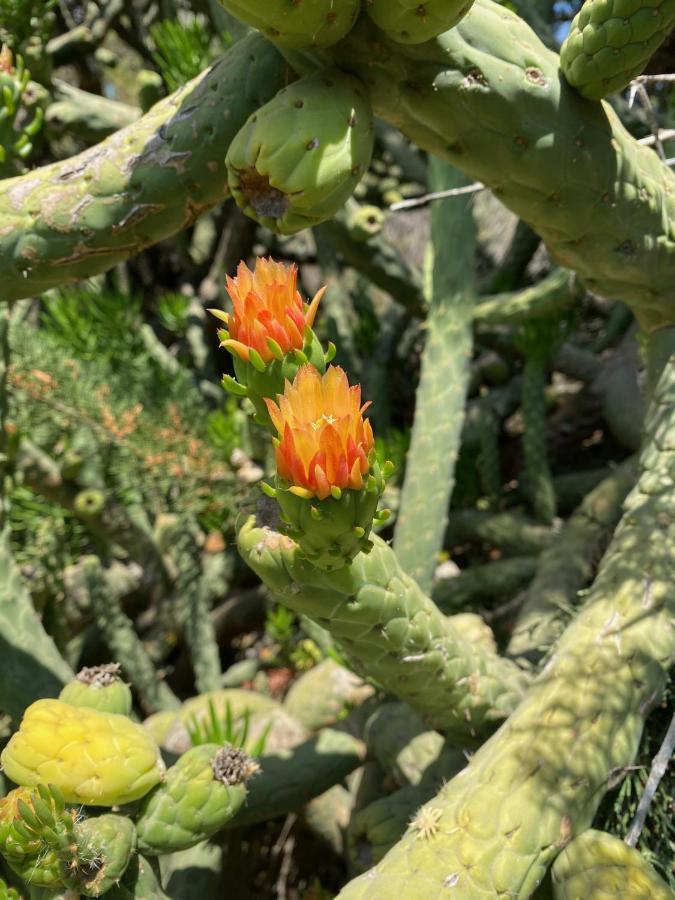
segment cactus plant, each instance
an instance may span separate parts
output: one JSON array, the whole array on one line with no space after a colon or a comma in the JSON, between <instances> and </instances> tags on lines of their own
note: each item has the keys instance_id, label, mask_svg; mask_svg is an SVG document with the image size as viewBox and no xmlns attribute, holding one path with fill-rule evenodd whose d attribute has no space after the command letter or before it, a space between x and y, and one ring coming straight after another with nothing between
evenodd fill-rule
<instances>
[{"instance_id":1,"label":"cactus plant","mask_svg":"<svg viewBox=\"0 0 675 900\"><path fill-rule=\"evenodd\" d=\"M422 3L411 0L396 0L392 3L385 0L366 0L365 11L378 27L391 39L398 42L415 44L424 42L452 28L468 11L474 0L452 0L448 3L443 0L426 0Z\"/></svg>"},{"instance_id":2,"label":"cactus plant","mask_svg":"<svg viewBox=\"0 0 675 900\"><path fill-rule=\"evenodd\" d=\"M289 48L324 47L336 43L350 31L360 11L360 0L342 0L337 4L331 0L239 0L219 0L226 10L238 19L258 29L279 46Z\"/></svg>"}]
</instances>

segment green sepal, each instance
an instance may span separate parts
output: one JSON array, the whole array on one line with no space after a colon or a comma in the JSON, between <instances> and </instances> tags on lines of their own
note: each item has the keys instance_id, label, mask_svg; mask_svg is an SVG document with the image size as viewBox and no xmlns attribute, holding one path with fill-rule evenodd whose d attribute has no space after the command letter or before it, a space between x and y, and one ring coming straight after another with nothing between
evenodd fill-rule
<instances>
[{"instance_id":1,"label":"green sepal","mask_svg":"<svg viewBox=\"0 0 675 900\"><path fill-rule=\"evenodd\" d=\"M276 498L281 511L285 534L297 542L302 552L311 563L321 569L336 570L350 563L359 552L368 552L371 545L368 539L377 513L377 505L386 484L386 480L373 453L370 460L371 470L361 490L333 488L330 496L322 500L314 496L307 498L299 496L291 490L293 486L278 476L276 482Z\"/></svg>"},{"instance_id":2,"label":"green sepal","mask_svg":"<svg viewBox=\"0 0 675 900\"><path fill-rule=\"evenodd\" d=\"M221 382L224 389L229 393L240 398L248 397L248 389L242 385L229 375L225 374L223 377Z\"/></svg>"}]
</instances>

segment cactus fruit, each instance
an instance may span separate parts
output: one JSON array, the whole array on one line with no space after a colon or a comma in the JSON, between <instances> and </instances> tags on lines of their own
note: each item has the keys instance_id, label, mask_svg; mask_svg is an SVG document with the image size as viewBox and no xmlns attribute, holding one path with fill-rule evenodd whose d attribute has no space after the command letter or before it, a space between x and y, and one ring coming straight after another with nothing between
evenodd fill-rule
<instances>
[{"instance_id":1,"label":"cactus fruit","mask_svg":"<svg viewBox=\"0 0 675 900\"><path fill-rule=\"evenodd\" d=\"M670 33L675 22L675 3L671 0L627 0L586 0L573 22L561 49L560 64L567 81L588 99L599 100L611 93L622 90L641 73L654 53Z\"/></svg>"},{"instance_id":2,"label":"cactus fruit","mask_svg":"<svg viewBox=\"0 0 675 900\"><path fill-rule=\"evenodd\" d=\"M314 47L328 47L344 38L354 25L360 10L360 0L285 0L219 0L222 6L239 20L257 29L267 36L269 40L281 47L290 49Z\"/></svg>"},{"instance_id":3,"label":"cactus fruit","mask_svg":"<svg viewBox=\"0 0 675 900\"><path fill-rule=\"evenodd\" d=\"M391 40L406 44L415 44L425 42L455 26L467 13L473 4L473 0L401 0L365 0L365 11L375 23Z\"/></svg>"},{"instance_id":4,"label":"cactus fruit","mask_svg":"<svg viewBox=\"0 0 675 900\"><path fill-rule=\"evenodd\" d=\"M557 900L578 900L584 898L599 900L622 897L626 900L673 900L675 894L656 873L639 851L629 846L618 838L600 831L589 829L569 844L558 857L552 869L553 897Z\"/></svg>"},{"instance_id":5,"label":"cactus fruit","mask_svg":"<svg viewBox=\"0 0 675 900\"><path fill-rule=\"evenodd\" d=\"M325 289L319 291L309 304L305 304L297 288L297 267L275 262L271 259L257 259L253 272L242 262L238 265L236 277L226 279L227 292L235 308L232 315L212 308L212 313L226 324L226 329L219 331L220 344L232 354L237 381L224 375L223 386L236 396L248 396L255 408L257 418L262 424L271 425L264 398L274 398L283 391L285 380L293 380L301 364L309 362L319 371L323 372L334 348L325 355L312 329L318 306Z\"/></svg>"},{"instance_id":6,"label":"cactus fruit","mask_svg":"<svg viewBox=\"0 0 675 900\"><path fill-rule=\"evenodd\" d=\"M267 410L279 436L275 441L277 469L276 487L266 492L276 498L289 531L312 564L328 570L339 568L348 563L360 552L369 548L369 536L374 519L386 519L387 513L377 515L377 506L391 471L390 463L380 467L375 454L372 428L363 414L369 404L361 405L361 386L350 386L342 368L330 366L323 376L308 363L300 368L292 384L288 383L278 403L266 399Z\"/></svg>"},{"instance_id":7,"label":"cactus fruit","mask_svg":"<svg viewBox=\"0 0 675 900\"><path fill-rule=\"evenodd\" d=\"M256 572L275 598L291 610L308 616L333 634L357 672L405 700L438 728L470 745L512 711L527 681L516 666L498 657L494 649L465 638L464 632L454 626L453 619L446 618L402 570L391 547L375 535L371 552L358 554L350 565L330 573L312 566L291 539L260 525L252 515L239 530L238 546L244 560Z\"/></svg>"},{"instance_id":8,"label":"cactus fruit","mask_svg":"<svg viewBox=\"0 0 675 900\"><path fill-rule=\"evenodd\" d=\"M244 752L229 745L204 744L193 748L182 755L176 763L167 771L164 783L156 788L143 802L136 823L139 851L148 855L157 855L188 849L218 831L237 813L244 803L247 793L245 783L260 768Z\"/></svg>"},{"instance_id":9,"label":"cactus fruit","mask_svg":"<svg viewBox=\"0 0 675 900\"><path fill-rule=\"evenodd\" d=\"M92 667L85 667L63 688L58 699L74 707L88 707L102 712L113 713L128 716L132 709L132 695L129 687L119 676L121 668L119 664L113 663Z\"/></svg>"},{"instance_id":10,"label":"cactus fruit","mask_svg":"<svg viewBox=\"0 0 675 900\"><path fill-rule=\"evenodd\" d=\"M4 771L10 779L21 786L34 786L41 783L51 783L60 790L67 802L101 806L119 805L140 799L163 778L165 768L156 744L145 729L124 716L85 708L77 708L58 700L38 700L27 709L18 731L13 735L0 757Z\"/></svg>"},{"instance_id":11,"label":"cactus fruit","mask_svg":"<svg viewBox=\"0 0 675 900\"><path fill-rule=\"evenodd\" d=\"M130 862L136 846L136 833L133 821L125 816L113 814L104 814L77 822L75 826L75 836L77 847L77 866L71 868L64 879L82 894L97 897L105 893L120 881Z\"/></svg>"},{"instance_id":12,"label":"cactus fruit","mask_svg":"<svg viewBox=\"0 0 675 900\"><path fill-rule=\"evenodd\" d=\"M368 167L374 143L374 123L367 90L359 80L337 70L330 69L320 71L292 83L252 115L230 144L226 159L230 190L239 207L250 217L276 232L291 234L329 219L345 204Z\"/></svg>"}]
</instances>

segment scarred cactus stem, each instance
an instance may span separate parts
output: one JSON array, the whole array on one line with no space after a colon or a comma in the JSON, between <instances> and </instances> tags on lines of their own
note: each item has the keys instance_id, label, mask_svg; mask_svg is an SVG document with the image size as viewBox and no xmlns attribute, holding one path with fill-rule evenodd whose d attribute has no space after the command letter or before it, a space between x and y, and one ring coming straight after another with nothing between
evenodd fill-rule
<instances>
[{"instance_id":1,"label":"scarred cactus stem","mask_svg":"<svg viewBox=\"0 0 675 900\"><path fill-rule=\"evenodd\" d=\"M229 375L224 375L222 379L222 385L227 391L235 396L243 398L248 396L248 389L242 385Z\"/></svg>"},{"instance_id":2,"label":"scarred cactus stem","mask_svg":"<svg viewBox=\"0 0 675 900\"><path fill-rule=\"evenodd\" d=\"M224 784L232 786L245 782L260 771L260 766L241 749L225 745L215 756L212 763L214 778Z\"/></svg>"},{"instance_id":3,"label":"scarred cactus stem","mask_svg":"<svg viewBox=\"0 0 675 900\"><path fill-rule=\"evenodd\" d=\"M337 350L336 349L336 345L331 341L328 345L327 350L324 357L326 365L327 365L335 358Z\"/></svg>"}]
</instances>

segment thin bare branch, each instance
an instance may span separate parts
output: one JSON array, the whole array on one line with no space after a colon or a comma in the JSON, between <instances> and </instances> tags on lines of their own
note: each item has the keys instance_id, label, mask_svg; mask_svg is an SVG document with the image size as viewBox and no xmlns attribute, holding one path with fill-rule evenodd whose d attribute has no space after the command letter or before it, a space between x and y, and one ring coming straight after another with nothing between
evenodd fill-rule
<instances>
[{"instance_id":1,"label":"thin bare branch","mask_svg":"<svg viewBox=\"0 0 675 900\"><path fill-rule=\"evenodd\" d=\"M675 712L663 742L657 754L653 759L648 779L636 812L625 839L625 843L632 847L636 846L658 787L667 770L668 765L675 750Z\"/></svg>"}]
</instances>

